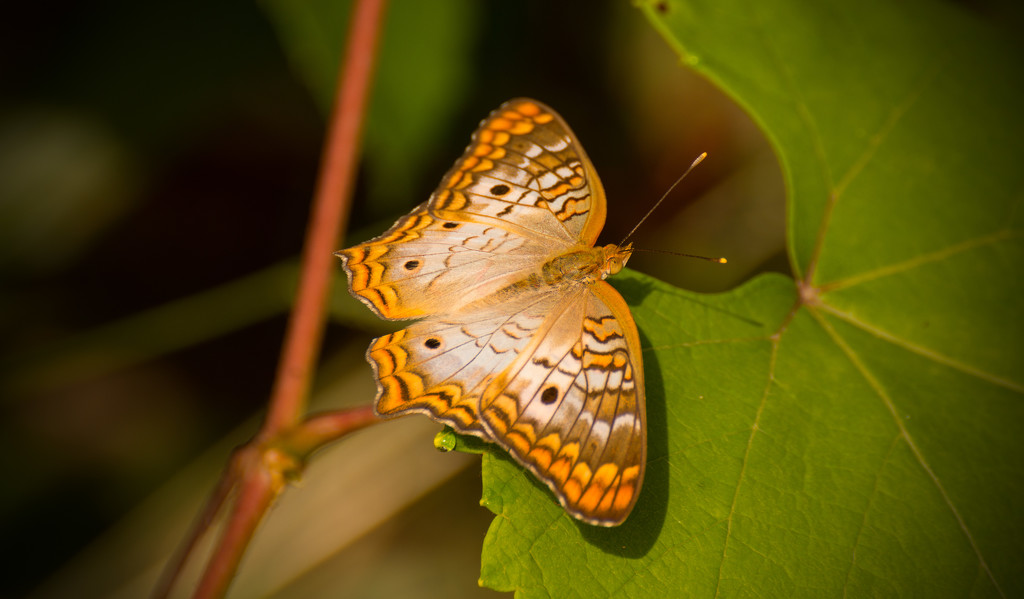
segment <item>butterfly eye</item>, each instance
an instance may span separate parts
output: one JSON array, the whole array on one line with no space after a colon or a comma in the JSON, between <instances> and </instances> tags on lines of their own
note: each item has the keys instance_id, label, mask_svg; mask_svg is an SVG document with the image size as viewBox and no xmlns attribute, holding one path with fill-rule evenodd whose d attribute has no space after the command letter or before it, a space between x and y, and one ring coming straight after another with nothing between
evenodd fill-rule
<instances>
[{"instance_id":1,"label":"butterfly eye","mask_svg":"<svg viewBox=\"0 0 1024 599\"><path fill-rule=\"evenodd\" d=\"M436 349L440 347L441 343L439 339L431 337L427 339L424 343L425 346L430 349Z\"/></svg>"},{"instance_id":2,"label":"butterfly eye","mask_svg":"<svg viewBox=\"0 0 1024 599\"><path fill-rule=\"evenodd\" d=\"M409 260L404 265L405 270L414 270L419 267L420 263L418 260Z\"/></svg>"},{"instance_id":3,"label":"butterfly eye","mask_svg":"<svg viewBox=\"0 0 1024 599\"><path fill-rule=\"evenodd\" d=\"M624 265L621 257L617 255L614 255L607 259L604 276L613 275L621 271Z\"/></svg>"},{"instance_id":4,"label":"butterfly eye","mask_svg":"<svg viewBox=\"0 0 1024 599\"><path fill-rule=\"evenodd\" d=\"M445 222L442 226L447 229L453 229L457 228L460 224L453 222Z\"/></svg>"},{"instance_id":5,"label":"butterfly eye","mask_svg":"<svg viewBox=\"0 0 1024 599\"><path fill-rule=\"evenodd\" d=\"M510 191L510 187L506 185L502 184L498 184L493 186L490 190L491 193L497 196L502 196L506 194Z\"/></svg>"},{"instance_id":6,"label":"butterfly eye","mask_svg":"<svg viewBox=\"0 0 1024 599\"><path fill-rule=\"evenodd\" d=\"M540 398L542 403L546 405L550 405L556 401L558 397L558 388L554 386L549 386L543 390Z\"/></svg>"}]
</instances>

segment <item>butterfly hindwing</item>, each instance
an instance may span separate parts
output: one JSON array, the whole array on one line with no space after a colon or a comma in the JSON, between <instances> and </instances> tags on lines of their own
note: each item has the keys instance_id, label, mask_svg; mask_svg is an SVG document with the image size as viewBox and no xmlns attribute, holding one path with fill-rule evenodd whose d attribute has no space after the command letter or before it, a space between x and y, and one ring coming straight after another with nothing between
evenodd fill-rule
<instances>
[{"instance_id":1,"label":"butterfly hindwing","mask_svg":"<svg viewBox=\"0 0 1024 599\"><path fill-rule=\"evenodd\" d=\"M462 433L491 439L480 422L478 408L481 394L490 382L507 368L529 344L535 333L544 323L547 312L558 299L553 293L534 298L521 298L499 308L485 307L460 314L422 320L400 331L374 340L366 354L378 378L377 414L389 417L411 412L424 413Z\"/></svg>"},{"instance_id":2,"label":"butterfly hindwing","mask_svg":"<svg viewBox=\"0 0 1024 599\"><path fill-rule=\"evenodd\" d=\"M501 376L492 381L481 402L481 418L491 437L549 485L569 513L592 524L611 525L622 523L633 507L642 483L646 457L646 437L643 371L638 332L623 299L610 285L599 280L574 292L559 302L527 350Z\"/></svg>"}]
</instances>

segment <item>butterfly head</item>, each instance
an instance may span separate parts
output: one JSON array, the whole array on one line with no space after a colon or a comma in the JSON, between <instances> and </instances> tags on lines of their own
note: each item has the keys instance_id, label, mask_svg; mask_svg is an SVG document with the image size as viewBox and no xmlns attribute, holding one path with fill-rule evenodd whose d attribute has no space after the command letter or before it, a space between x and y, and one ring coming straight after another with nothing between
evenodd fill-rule
<instances>
[{"instance_id":1,"label":"butterfly head","mask_svg":"<svg viewBox=\"0 0 1024 599\"><path fill-rule=\"evenodd\" d=\"M604 258L601 278L603 279L618 273L625 265L633 251L631 242L621 246L610 244L601 248Z\"/></svg>"}]
</instances>

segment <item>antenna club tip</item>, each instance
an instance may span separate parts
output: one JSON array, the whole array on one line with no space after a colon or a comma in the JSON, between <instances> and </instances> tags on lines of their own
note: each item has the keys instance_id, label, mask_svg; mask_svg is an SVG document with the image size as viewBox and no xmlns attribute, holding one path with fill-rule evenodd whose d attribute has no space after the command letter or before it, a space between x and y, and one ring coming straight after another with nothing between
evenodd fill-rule
<instances>
[{"instance_id":1,"label":"antenna club tip","mask_svg":"<svg viewBox=\"0 0 1024 599\"><path fill-rule=\"evenodd\" d=\"M720 258L718 258L717 261L718 262L722 264L726 264L728 262L726 258L722 257Z\"/></svg>"}]
</instances>

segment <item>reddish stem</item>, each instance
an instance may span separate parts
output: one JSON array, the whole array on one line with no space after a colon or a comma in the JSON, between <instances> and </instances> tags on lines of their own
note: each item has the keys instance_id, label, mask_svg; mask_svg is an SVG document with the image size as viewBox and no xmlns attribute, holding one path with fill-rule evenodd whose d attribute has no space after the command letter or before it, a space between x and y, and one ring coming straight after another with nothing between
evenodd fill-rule
<instances>
[{"instance_id":1,"label":"reddish stem","mask_svg":"<svg viewBox=\"0 0 1024 599\"><path fill-rule=\"evenodd\" d=\"M279 454L263 452L261 447L250 444L238 450L233 457L229 468L241 473L237 494L229 519L216 548L207 565L202 578L193 595L193 599L211 599L221 597L225 595L255 530L284 485L284 477L279 464L266 463L277 458Z\"/></svg>"},{"instance_id":2,"label":"reddish stem","mask_svg":"<svg viewBox=\"0 0 1024 599\"><path fill-rule=\"evenodd\" d=\"M173 585L182 571L188 558L204 533L213 523L216 517L236 486L238 473L233 466L234 462L234 456L224 471L213 492L210 496L182 544L166 566L153 594L154 599L160 599L168 596Z\"/></svg>"},{"instance_id":3,"label":"reddish stem","mask_svg":"<svg viewBox=\"0 0 1024 599\"><path fill-rule=\"evenodd\" d=\"M372 405L366 405L345 410L319 413L310 416L282 442L289 452L297 456L308 457L311 453L329 443L351 432L379 422Z\"/></svg>"},{"instance_id":4,"label":"reddish stem","mask_svg":"<svg viewBox=\"0 0 1024 599\"><path fill-rule=\"evenodd\" d=\"M332 254L343 226L347 223L348 206L359 152L359 141L386 0L360 0L353 8L346 51L342 62L332 119L325 145L317 188L308 227L298 291L286 335L268 413L259 436L266 439L297 424L305 412L311 377L322 339L330 281L336 262Z\"/></svg>"},{"instance_id":5,"label":"reddish stem","mask_svg":"<svg viewBox=\"0 0 1024 599\"><path fill-rule=\"evenodd\" d=\"M172 560L168 575L155 592L158 597L166 596L199 538L207 531L218 508L234 493L225 527L193 596L201 599L224 596L256 529L292 474L300 470L303 460L319 446L374 421L370 406L343 412L318 415L303 422L314 365L321 345L330 282L335 263L332 254L346 220L357 160L361 130L386 0L358 0L354 6L345 53L340 69L337 92L306 237L298 290L286 333L266 420L255 438L233 454L226 471L197 524L185 542L181 558Z\"/></svg>"}]
</instances>

